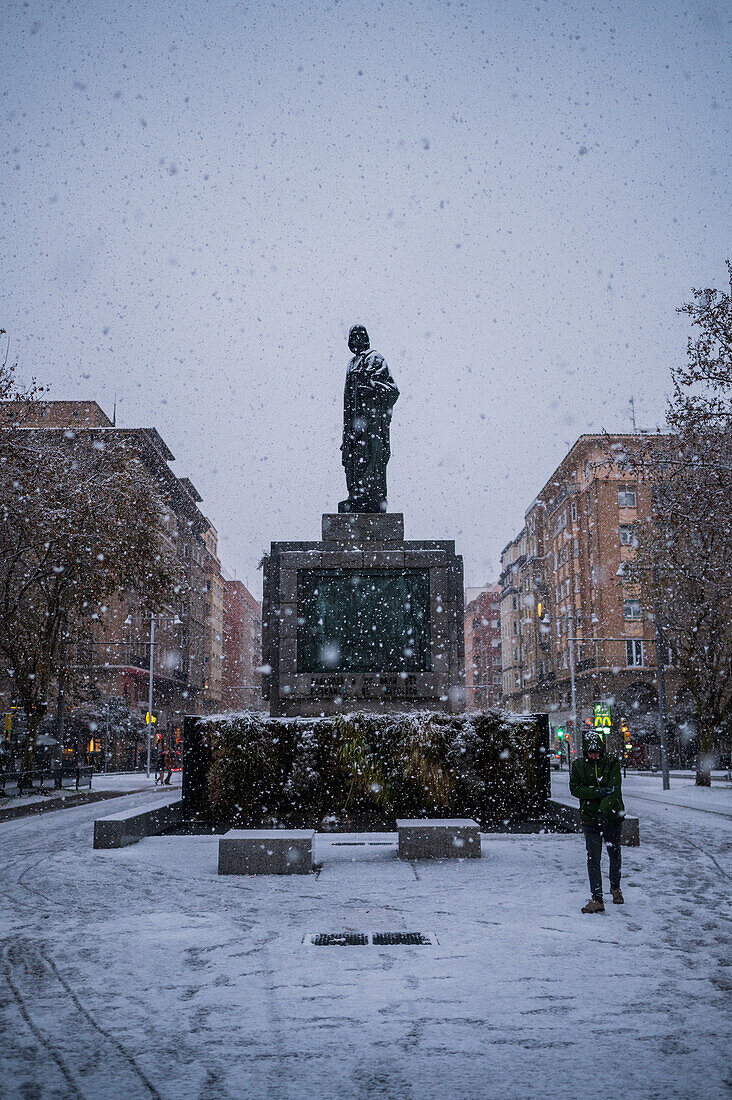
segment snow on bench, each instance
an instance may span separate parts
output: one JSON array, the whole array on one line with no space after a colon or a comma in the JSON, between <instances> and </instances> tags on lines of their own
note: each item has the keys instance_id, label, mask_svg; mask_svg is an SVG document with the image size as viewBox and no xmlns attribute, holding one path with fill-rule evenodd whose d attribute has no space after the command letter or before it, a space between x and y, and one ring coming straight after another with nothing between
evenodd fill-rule
<instances>
[{"instance_id":1,"label":"snow on bench","mask_svg":"<svg viewBox=\"0 0 732 1100\"><path fill-rule=\"evenodd\" d=\"M142 812L138 809L118 812L95 820L93 848L98 849L118 848L136 843L145 837L159 834L172 825L183 820L183 802L178 799Z\"/></svg>"},{"instance_id":2,"label":"snow on bench","mask_svg":"<svg viewBox=\"0 0 732 1100\"><path fill-rule=\"evenodd\" d=\"M248 875L267 874L309 874L312 870L312 847L315 830L230 830L219 839L218 874Z\"/></svg>"},{"instance_id":3,"label":"snow on bench","mask_svg":"<svg viewBox=\"0 0 732 1100\"><path fill-rule=\"evenodd\" d=\"M418 859L481 858L481 843L478 823L471 819L398 819L397 823L398 837L398 856L403 859Z\"/></svg>"}]
</instances>

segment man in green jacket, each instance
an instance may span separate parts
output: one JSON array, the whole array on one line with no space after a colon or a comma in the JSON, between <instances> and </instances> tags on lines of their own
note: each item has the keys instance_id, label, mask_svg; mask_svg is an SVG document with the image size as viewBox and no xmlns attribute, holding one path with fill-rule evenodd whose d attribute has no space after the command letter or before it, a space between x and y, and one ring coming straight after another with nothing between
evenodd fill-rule
<instances>
[{"instance_id":1,"label":"man in green jacket","mask_svg":"<svg viewBox=\"0 0 732 1100\"><path fill-rule=\"evenodd\" d=\"M603 739L598 731L590 730L583 737L583 758L573 761L570 778L570 792L580 800L580 811L586 844L588 874L592 898L582 909L583 914L604 912L601 866L602 841L607 843L610 864L609 875L612 898L615 904L622 904L624 900L620 887L621 871L621 833L625 811L621 795L621 770L619 760L606 755Z\"/></svg>"}]
</instances>

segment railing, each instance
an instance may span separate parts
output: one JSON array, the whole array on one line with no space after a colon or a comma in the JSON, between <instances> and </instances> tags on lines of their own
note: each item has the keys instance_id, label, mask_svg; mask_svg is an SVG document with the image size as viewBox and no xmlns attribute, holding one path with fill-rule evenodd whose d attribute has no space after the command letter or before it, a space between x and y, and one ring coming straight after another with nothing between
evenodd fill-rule
<instances>
[{"instance_id":1,"label":"railing","mask_svg":"<svg viewBox=\"0 0 732 1100\"><path fill-rule=\"evenodd\" d=\"M37 769L13 772L0 773L0 795L11 797L36 790L40 792L65 788L78 790L84 787L91 788L93 771L91 766L63 766L49 769Z\"/></svg>"}]
</instances>

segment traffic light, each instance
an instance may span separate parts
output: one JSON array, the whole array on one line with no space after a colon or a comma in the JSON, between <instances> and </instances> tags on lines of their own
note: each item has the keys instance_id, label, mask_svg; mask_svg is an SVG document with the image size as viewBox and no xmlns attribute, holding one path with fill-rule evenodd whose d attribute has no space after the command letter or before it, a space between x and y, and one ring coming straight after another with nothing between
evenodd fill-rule
<instances>
[{"instance_id":1,"label":"traffic light","mask_svg":"<svg viewBox=\"0 0 732 1100\"><path fill-rule=\"evenodd\" d=\"M556 731L556 736L557 740L564 740L566 736L565 728L559 727Z\"/></svg>"}]
</instances>

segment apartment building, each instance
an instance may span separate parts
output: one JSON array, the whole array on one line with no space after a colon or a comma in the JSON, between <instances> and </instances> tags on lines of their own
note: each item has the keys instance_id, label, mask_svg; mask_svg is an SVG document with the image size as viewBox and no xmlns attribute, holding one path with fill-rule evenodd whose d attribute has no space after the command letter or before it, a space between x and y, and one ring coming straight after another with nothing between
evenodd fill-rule
<instances>
[{"instance_id":1,"label":"apartment building","mask_svg":"<svg viewBox=\"0 0 732 1100\"><path fill-rule=\"evenodd\" d=\"M668 436L631 436L622 434L581 436L526 510L524 528L502 552L500 582L505 706L514 712L550 711L553 724L570 727L576 710L578 727L593 719L594 703L606 701L636 726L657 707L655 625L643 608L638 590L625 573L633 556L636 527L651 521L651 485L626 459L626 448L668 444ZM678 689L677 678L667 654L663 654L670 706ZM618 737L619 721L612 726ZM575 748L579 735L573 730Z\"/></svg>"},{"instance_id":2,"label":"apartment building","mask_svg":"<svg viewBox=\"0 0 732 1100\"><path fill-rule=\"evenodd\" d=\"M205 581L204 586L204 605L205 619L204 642L204 680L203 691L204 707L207 712L212 713L221 708L222 702L223 655L224 649L224 594L225 586L217 544L218 540L217 531L209 521L203 537L206 550L204 560Z\"/></svg>"},{"instance_id":3,"label":"apartment building","mask_svg":"<svg viewBox=\"0 0 732 1100\"><path fill-rule=\"evenodd\" d=\"M465 648L465 671L466 709L471 710L500 707L502 695L501 651L501 589L499 584L491 584L478 589L467 589L465 595L464 626Z\"/></svg>"},{"instance_id":4,"label":"apartment building","mask_svg":"<svg viewBox=\"0 0 732 1100\"><path fill-rule=\"evenodd\" d=\"M266 707L261 694L262 635L262 619L261 606L240 580L224 579L224 647L222 696L224 710L262 710Z\"/></svg>"}]
</instances>

